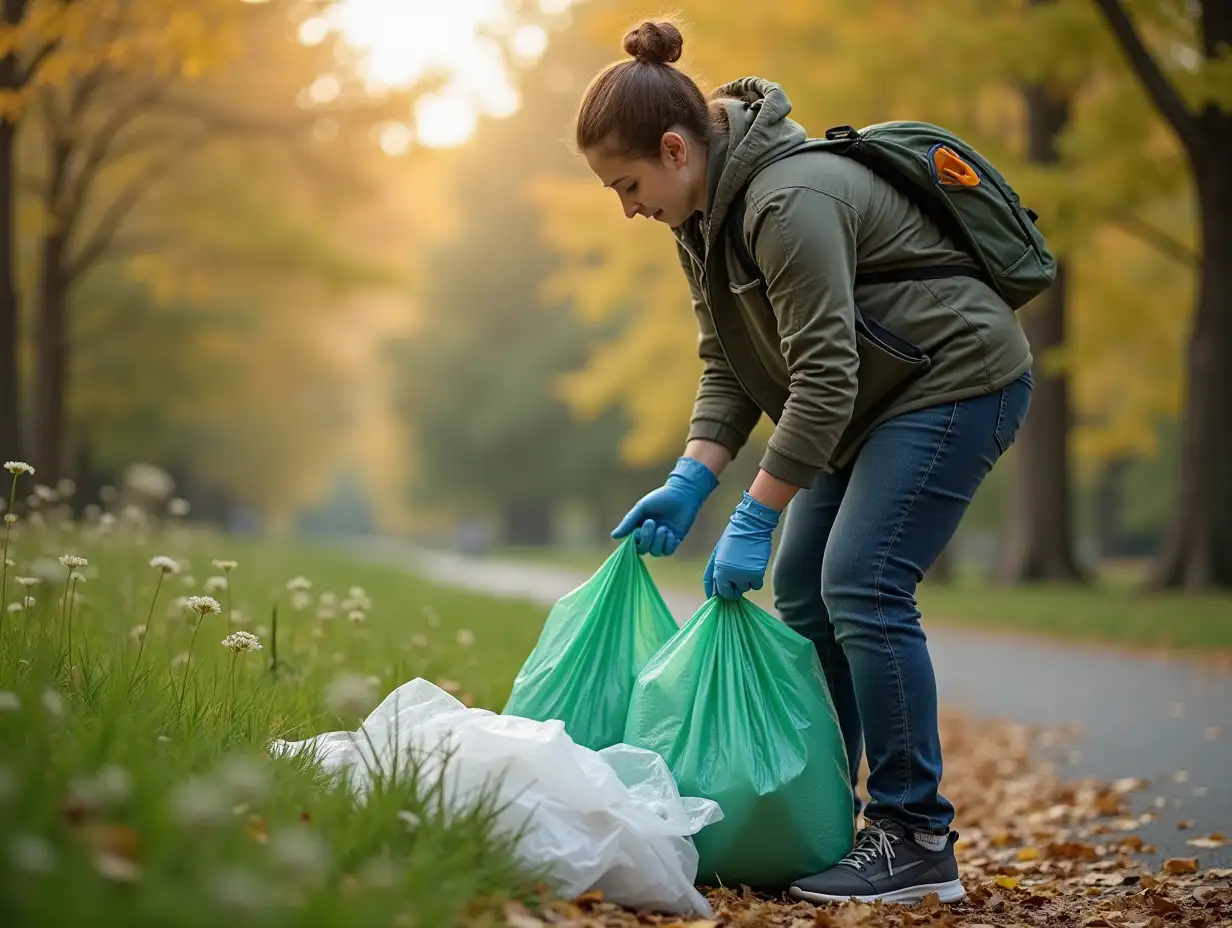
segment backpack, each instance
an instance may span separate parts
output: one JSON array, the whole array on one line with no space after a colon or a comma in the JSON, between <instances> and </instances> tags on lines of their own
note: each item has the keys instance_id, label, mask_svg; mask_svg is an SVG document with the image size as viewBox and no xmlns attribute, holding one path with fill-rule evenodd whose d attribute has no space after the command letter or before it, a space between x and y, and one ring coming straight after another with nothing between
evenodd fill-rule
<instances>
[{"instance_id":1,"label":"backpack","mask_svg":"<svg viewBox=\"0 0 1232 928\"><path fill-rule=\"evenodd\" d=\"M811 150L826 150L859 161L906 195L973 259L975 265L933 266L857 271L856 285L968 276L978 277L996 291L1015 311L1048 288L1056 278L1056 260L1035 224L1038 214L1022 206L1018 196L999 171L958 136L930 123L903 120L880 123L859 130L847 125L827 129L824 139L810 139L784 153L780 158ZM739 255L752 271L756 266L742 232L745 190L739 192L730 211Z\"/></svg>"}]
</instances>

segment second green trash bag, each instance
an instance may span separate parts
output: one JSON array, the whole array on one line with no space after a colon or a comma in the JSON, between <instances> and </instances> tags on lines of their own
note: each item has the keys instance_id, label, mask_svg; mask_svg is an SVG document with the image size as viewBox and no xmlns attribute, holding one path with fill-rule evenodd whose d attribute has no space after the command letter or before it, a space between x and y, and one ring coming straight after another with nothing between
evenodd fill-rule
<instances>
[{"instance_id":1,"label":"second green trash bag","mask_svg":"<svg viewBox=\"0 0 1232 928\"><path fill-rule=\"evenodd\" d=\"M725 817L694 836L700 857L697 881L705 885L749 886L778 892L796 879L828 869L850 851L854 840L854 803L843 739L814 645L745 598L732 601L713 596L641 672L630 703L624 741L659 753L669 766L683 795L700 796L717 801Z\"/></svg>"},{"instance_id":2,"label":"second green trash bag","mask_svg":"<svg viewBox=\"0 0 1232 928\"><path fill-rule=\"evenodd\" d=\"M622 741L629 700L637 675L654 653L679 629L637 552L634 532L614 551L590 579L560 599L551 610L536 645L519 672L502 713L542 721L559 719L574 742L597 751Z\"/></svg>"}]
</instances>

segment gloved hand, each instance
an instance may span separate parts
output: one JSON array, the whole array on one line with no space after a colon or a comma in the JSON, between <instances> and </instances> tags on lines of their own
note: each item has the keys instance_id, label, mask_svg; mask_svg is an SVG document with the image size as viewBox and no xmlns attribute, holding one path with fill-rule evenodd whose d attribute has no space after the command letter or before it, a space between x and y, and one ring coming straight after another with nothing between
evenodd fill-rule
<instances>
[{"instance_id":1,"label":"gloved hand","mask_svg":"<svg viewBox=\"0 0 1232 928\"><path fill-rule=\"evenodd\" d=\"M745 492L742 500L732 515L711 556L704 573L703 584L707 599L716 594L727 599L737 599L749 590L758 590L762 588L770 556L772 535L782 513L761 503Z\"/></svg>"},{"instance_id":2,"label":"gloved hand","mask_svg":"<svg viewBox=\"0 0 1232 928\"><path fill-rule=\"evenodd\" d=\"M682 456L662 487L648 493L632 508L612 533L612 538L621 539L637 528L636 547L639 553L655 556L671 555L690 530L703 503L718 484L718 477L707 467L695 459Z\"/></svg>"}]
</instances>

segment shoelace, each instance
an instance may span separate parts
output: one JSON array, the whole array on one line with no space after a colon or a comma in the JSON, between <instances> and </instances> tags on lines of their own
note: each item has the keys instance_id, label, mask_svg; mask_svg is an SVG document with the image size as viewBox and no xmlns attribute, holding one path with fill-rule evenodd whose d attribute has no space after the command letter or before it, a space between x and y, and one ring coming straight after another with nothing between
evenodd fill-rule
<instances>
[{"instance_id":1,"label":"shoelace","mask_svg":"<svg viewBox=\"0 0 1232 928\"><path fill-rule=\"evenodd\" d=\"M858 842L851 852L840 861L840 865L847 865L860 869L869 864L878 856L882 854L886 856L889 875L893 876L894 871L892 862L895 855L893 844L898 839L876 825L869 825L863 832Z\"/></svg>"}]
</instances>

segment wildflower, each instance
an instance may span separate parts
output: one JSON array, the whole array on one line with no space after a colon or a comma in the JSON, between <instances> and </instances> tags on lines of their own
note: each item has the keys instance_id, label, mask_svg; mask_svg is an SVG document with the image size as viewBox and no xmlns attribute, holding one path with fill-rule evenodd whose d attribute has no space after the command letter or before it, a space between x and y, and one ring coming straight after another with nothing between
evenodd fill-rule
<instances>
[{"instance_id":1,"label":"wildflower","mask_svg":"<svg viewBox=\"0 0 1232 928\"><path fill-rule=\"evenodd\" d=\"M278 867L292 874L305 879L314 879L324 874L329 865L329 850L323 839L314 831L303 825L280 830L269 837L269 855Z\"/></svg>"},{"instance_id":2,"label":"wildflower","mask_svg":"<svg viewBox=\"0 0 1232 928\"><path fill-rule=\"evenodd\" d=\"M69 497L75 494L76 490L76 485L74 481L68 478L61 478L57 484L57 491L61 497Z\"/></svg>"},{"instance_id":3,"label":"wildflower","mask_svg":"<svg viewBox=\"0 0 1232 928\"><path fill-rule=\"evenodd\" d=\"M31 526L35 528L40 528L45 524L45 520L41 513L36 511L30 513L28 520Z\"/></svg>"},{"instance_id":4,"label":"wildflower","mask_svg":"<svg viewBox=\"0 0 1232 928\"><path fill-rule=\"evenodd\" d=\"M168 513L172 516L178 518L182 518L187 516L191 509L191 505L187 500L180 498L174 498L168 502Z\"/></svg>"},{"instance_id":5,"label":"wildflower","mask_svg":"<svg viewBox=\"0 0 1232 928\"><path fill-rule=\"evenodd\" d=\"M16 582L23 587L30 588L38 585L40 581L39 578L33 577L17 577Z\"/></svg>"},{"instance_id":6,"label":"wildflower","mask_svg":"<svg viewBox=\"0 0 1232 928\"><path fill-rule=\"evenodd\" d=\"M310 580L302 576L297 576L286 582L286 589L289 591L306 591L311 589L312 584Z\"/></svg>"},{"instance_id":7,"label":"wildflower","mask_svg":"<svg viewBox=\"0 0 1232 928\"><path fill-rule=\"evenodd\" d=\"M101 535L109 535L113 532L117 519L112 513L104 513L99 516L98 525L98 530Z\"/></svg>"},{"instance_id":8,"label":"wildflower","mask_svg":"<svg viewBox=\"0 0 1232 928\"><path fill-rule=\"evenodd\" d=\"M317 614L318 619L325 620L331 620L336 618L337 614L336 610L329 606L323 606L318 609Z\"/></svg>"},{"instance_id":9,"label":"wildflower","mask_svg":"<svg viewBox=\"0 0 1232 928\"><path fill-rule=\"evenodd\" d=\"M192 596L187 599L186 605L188 609L196 612L204 616L210 613L217 614L221 613L221 607L217 600L209 596Z\"/></svg>"},{"instance_id":10,"label":"wildflower","mask_svg":"<svg viewBox=\"0 0 1232 928\"><path fill-rule=\"evenodd\" d=\"M221 823L227 816L230 806L227 795L215 782L203 777L196 777L180 785L172 795L172 814L176 821L185 826L206 827Z\"/></svg>"},{"instance_id":11,"label":"wildflower","mask_svg":"<svg viewBox=\"0 0 1232 928\"><path fill-rule=\"evenodd\" d=\"M16 567L16 563L13 559L5 557L4 563L6 567Z\"/></svg>"},{"instance_id":12,"label":"wildflower","mask_svg":"<svg viewBox=\"0 0 1232 928\"><path fill-rule=\"evenodd\" d=\"M95 809L125 803L132 795L132 777L125 768L112 764L102 767L95 776L87 778L78 778L70 782L68 789L71 797L88 809Z\"/></svg>"},{"instance_id":13,"label":"wildflower","mask_svg":"<svg viewBox=\"0 0 1232 928\"><path fill-rule=\"evenodd\" d=\"M298 590L293 593L291 603L293 608L297 611L302 611L311 605L312 599L309 593L302 590Z\"/></svg>"},{"instance_id":14,"label":"wildflower","mask_svg":"<svg viewBox=\"0 0 1232 928\"><path fill-rule=\"evenodd\" d=\"M148 565L165 575L170 574L177 574L180 570L180 566L178 562L169 556L161 555L151 558Z\"/></svg>"},{"instance_id":15,"label":"wildflower","mask_svg":"<svg viewBox=\"0 0 1232 928\"><path fill-rule=\"evenodd\" d=\"M23 611L25 607L22 602L15 602L10 604L6 607L6 611L10 614L17 614Z\"/></svg>"},{"instance_id":16,"label":"wildflower","mask_svg":"<svg viewBox=\"0 0 1232 928\"><path fill-rule=\"evenodd\" d=\"M330 709L341 716L348 717L357 715L370 708L376 696L375 689L365 678L354 675L346 675L336 679L327 686L325 696L326 702Z\"/></svg>"},{"instance_id":17,"label":"wildflower","mask_svg":"<svg viewBox=\"0 0 1232 928\"><path fill-rule=\"evenodd\" d=\"M42 694L41 701L44 708L48 715L59 718L63 716L65 712L65 707L63 698L54 690L48 689Z\"/></svg>"},{"instance_id":18,"label":"wildflower","mask_svg":"<svg viewBox=\"0 0 1232 928\"><path fill-rule=\"evenodd\" d=\"M83 557L72 555L64 555L59 558L59 562L64 566L71 569L87 566L88 560Z\"/></svg>"},{"instance_id":19,"label":"wildflower","mask_svg":"<svg viewBox=\"0 0 1232 928\"><path fill-rule=\"evenodd\" d=\"M203 586L204 593L211 594L221 592L226 590L228 584L226 578L222 576L208 577Z\"/></svg>"},{"instance_id":20,"label":"wildflower","mask_svg":"<svg viewBox=\"0 0 1232 928\"><path fill-rule=\"evenodd\" d=\"M247 757L233 756L225 761L219 771L219 780L234 802L258 802L266 794L269 784L267 768Z\"/></svg>"},{"instance_id":21,"label":"wildflower","mask_svg":"<svg viewBox=\"0 0 1232 928\"><path fill-rule=\"evenodd\" d=\"M244 631L238 631L228 636L221 641L222 645L237 654L241 652L263 650L259 638L252 634Z\"/></svg>"},{"instance_id":22,"label":"wildflower","mask_svg":"<svg viewBox=\"0 0 1232 928\"><path fill-rule=\"evenodd\" d=\"M354 623L358 623L366 621L367 617L366 613L358 609L353 609L348 614L348 620Z\"/></svg>"},{"instance_id":23,"label":"wildflower","mask_svg":"<svg viewBox=\"0 0 1232 928\"><path fill-rule=\"evenodd\" d=\"M468 629L460 629L457 633L456 639L459 646L466 648L471 646L474 642L474 633Z\"/></svg>"},{"instance_id":24,"label":"wildflower","mask_svg":"<svg viewBox=\"0 0 1232 928\"><path fill-rule=\"evenodd\" d=\"M13 866L19 870L30 872L48 872L55 866L55 853L51 846L42 839L30 836L20 836L13 839L10 844L10 855Z\"/></svg>"},{"instance_id":25,"label":"wildflower","mask_svg":"<svg viewBox=\"0 0 1232 928\"><path fill-rule=\"evenodd\" d=\"M189 662L190 658L188 652L180 652L173 656L171 663L172 668L178 668L186 666Z\"/></svg>"},{"instance_id":26,"label":"wildflower","mask_svg":"<svg viewBox=\"0 0 1232 928\"><path fill-rule=\"evenodd\" d=\"M144 637L147 631L147 624L140 624L130 629L129 636L134 640L139 640Z\"/></svg>"},{"instance_id":27,"label":"wildflower","mask_svg":"<svg viewBox=\"0 0 1232 928\"><path fill-rule=\"evenodd\" d=\"M243 624L246 620L246 615L241 609L233 609L231 613L231 620L233 624Z\"/></svg>"},{"instance_id":28,"label":"wildflower","mask_svg":"<svg viewBox=\"0 0 1232 928\"><path fill-rule=\"evenodd\" d=\"M57 501L58 497L57 493L49 487L41 484L35 484L32 489L34 494L40 501L51 502Z\"/></svg>"},{"instance_id":29,"label":"wildflower","mask_svg":"<svg viewBox=\"0 0 1232 928\"><path fill-rule=\"evenodd\" d=\"M159 735L157 738L158 743L163 744L168 744L171 740L169 736L163 735Z\"/></svg>"},{"instance_id":30,"label":"wildflower","mask_svg":"<svg viewBox=\"0 0 1232 928\"><path fill-rule=\"evenodd\" d=\"M7 711L20 711L20 700L16 693L8 691L0 691L0 712Z\"/></svg>"},{"instance_id":31,"label":"wildflower","mask_svg":"<svg viewBox=\"0 0 1232 928\"><path fill-rule=\"evenodd\" d=\"M36 603L35 598L27 595L22 601L22 604L26 609L33 608Z\"/></svg>"},{"instance_id":32,"label":"wildflower","mask_svg":"<svg viewBox=\"0 0 1232 928\"><path fill-rule=\"evenodd\" d=\"M7 471L14 475L27 474L32 475L36 472L32 466L26 463L17 461L8 461L4 466Z\"/></svg>"},{"instance_id":33,"label":"wildflower","mask_svg":"<svg viewBox=\"0 0 1232 928\"><path fill-rule=\"evenodd\" d=\"M13 513L6 513L4 516L4 521L7 525L11 525L16 523L19 518L17 514Z\"/></svg>"},{"instance_id":34,"label":"wildflower","mask_svg":"<svg viewBox=\"0 0 1232 928\"><path fill-rule=\"evenodd\" d=\"M141 507L133 504L130 504L125 506L121 513L121 517L126 521L136 524L142 523L146 521L146 513Z\"/></svg>"},{"instance_id":35,"label":"wildflower","mask_svg":"<svg viewBox=\"0 0 1232 928\"><path fill-rule=\"evenodd\" d=\"M87 575L77 570L71 570L67 580L73 583L84 583L87 579Z\"/></svg>"},{"instance_id":36,"label":"wildflower","mask_svg":"<svg viewBox=\"0 0 1232 928\"><path fill-rule=\"evenodd\" d=\"M195 576L190 573L185 573L182 578L182 584L186 587L191 588L196 586L197 582Z\"/></svg>"},{"instance_id":37,"label":"wildflower","mask_svg":"<svg viewBox=\"0 0 1232 928\"><path fill-rule=\"evenodd\" d=\"M336 607L339 602L335 593L329 591L325 591L320 594L318 601L318 605L325 608Z\"/></svg>"},{"instance_id":38,"label":"wildflower","mask_svg":"<svg viewBox=\"0 0 1232 928\"><path fill-rule=\"evenodd\" d=\"M224 573L228 573L238 567L238 563L234 560L228 560L216 559L212 561L212 566L216 569L224 571Z\"/></svg>"}]
</instances>

